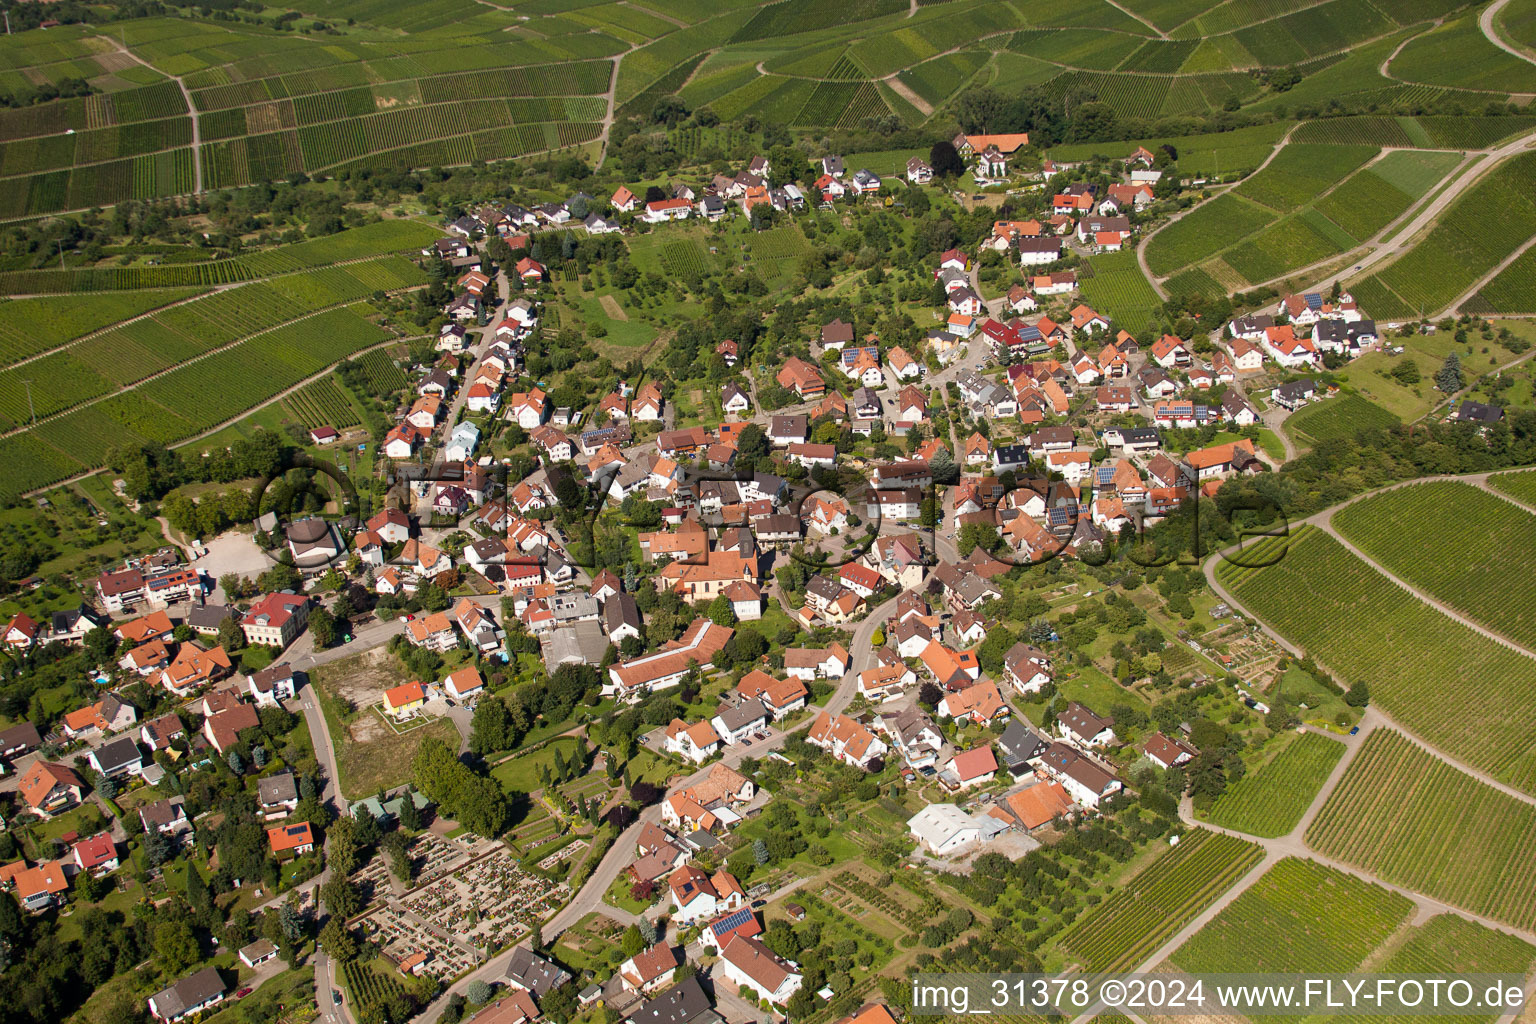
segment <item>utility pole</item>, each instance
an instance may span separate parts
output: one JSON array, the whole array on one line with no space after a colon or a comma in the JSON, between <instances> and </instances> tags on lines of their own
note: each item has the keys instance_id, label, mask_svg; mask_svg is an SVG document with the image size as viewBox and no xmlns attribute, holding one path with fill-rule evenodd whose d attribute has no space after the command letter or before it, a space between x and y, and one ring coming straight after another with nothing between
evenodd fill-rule
<instances>
[{"instance_id":1,"label":"utility pole","mask_svg":"<svg viewBox=\"0 0 1536 1024\"><path fill-rule=\"evenodd\" d=\"M31 389L32 380L27 379L21 381L26 387L29 403L29 408L31 412L31 421L35 423L37 418L35 411L35 405L33 401Z\"/></svg>"}]
</instances>

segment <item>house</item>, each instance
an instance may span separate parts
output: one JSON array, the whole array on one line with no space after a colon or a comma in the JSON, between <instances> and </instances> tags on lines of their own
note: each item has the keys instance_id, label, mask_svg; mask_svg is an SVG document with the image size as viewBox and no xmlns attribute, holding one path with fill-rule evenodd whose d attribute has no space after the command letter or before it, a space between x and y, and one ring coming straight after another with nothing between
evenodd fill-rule
<instances>
[{"instance_id":1,"label":"house","mask_svg":"<svg viewBox=\"0 0 1536 1024\"><path fill-rule=\"evenodd\" d=\"M1009 649L1004 660L1004 678L1021 694L1037 693L1055 678L1049 656L1038 647L1020 642Z\"/></svg>"},{"instance_id":2,"label":"house","mask_svg":"<svg viewBox=\"0 0 1536 1024\"><path fill-rule=\"evenodd\" d=\"M515 271L519 278L527 283L537 283L543 281L546 275L546 269L543 264L528 257L524 257L518 260L515 266Z\"/></svg>"},{"instance_id":3,"label":"house","mask_svg":"<svg viewBox=\"0 0 1536 1024\"><path fill-rule=\"evenodd\" d=\"M570 972L534 952L526 946L518 946L513 951L503 978L508 987L514 990L527 992L535 999L542 999L545 995L572 980Z\"/></svg>"},{"instance_id":4,"label":"house","mask_svg":"<svg viewBox=\"0 0 1536 1024\"><path fill-rule=\"evenodd\" d=\"M675 970L682 963L676 952L667 942L660 942L624 961L619 967L618 972L621 985L625 990L643 995L650 995L666 987L672 982Z\"/></svg>"},{"instance_id":5,"label":"house","mask_svg":"<svg viewBox=\"0 0 1536 1024\"><path fill-rule=\"evenodd\" d=\"M410 517L403 511L397 508L388 508L371 517L366 524L369 530L377 535L384 541L391 544L402 543L410 538Z\"/></svg>"},{"instance_id":6,"label":"house","mask_svg":"<svg viewBox=\"0 0 1536 1024\"><path fill-rule=\"evenodd\" d=\"M1103 746L1115 741L1114 718L1100 717L1081 703L1074 701L1069 703L1065 711L1059 715L1057 722L1057 732L1059 736L1083 747Z\"/></svg>"},{"instance_id":7,"label":"house","mask_svg":"<svg viewBox=\"0 0 1536 1024\"><path fill-rule=\"evenodd\" d=\"M638 699L641 694L676 686L687 674L691 663L703 668L709 666L713 656L735 632L702 618L694 620L681 637L664 645L653 653L636 658L621 660L608 668L609 681L603 685L604 695L616 695L626 700Z\"/></svg>"},{"instance_id":8,"label":"house","mask_svg":"<svg viewBox=\"0 0 1536 1024\"><path fill-rule=\"evenodd\" d=\"M1055 236L1020 236L1015 243L1020 266L1041 266L1057 262L1062 257L1062 240ZM1057 285L1061 292L1066 292L1072 289ZM1041 291L1037 286L1036 293L1040 295Z\"/></svg>"},{"instance_id":9,"label":"house","mask_svg":"<svg viewBox=\"0 0 1536 1024\"><path fill-rule=\"evenodd\" d=\"M799 990L803 978L797 968L780 958L755 938L737 934L722 951L719 964L725 980L751 990L757 998L782 1006Z\"/></svg>"},{"instance_id":10,"label":"house","mask_svg":"<svg viewBox=\"0 0 1536 1024\"><path fill-rule=\"evenodd\" d=\"M152 827L164 835L175 836L193 829L192 822L186 811L184 796L175 796L139 806L141 825L146 832Z\"/></svg>"},{"instance_id":11,"label":"house","mask_svg":"<svg viewBox=\"0 0 1536 1024\"><path fill-rule=\"evenodd\" d=\"M85 784L72 769L65 765L39 760L31 765L19 780L17 789L28 808L40 817L47 819L80 803Z\"/></svg>"},{"instance_id":12,"label":"house","mask_svg":"<svg viewBox=\"0 0 1536 1024\"><path fill-rule=\"evenodd\" d=\"M1243 439L1205 448L1186 454L1185 461L1194 472L1197 481L1223 478L1233 473L1256 472L1260 465L1251 440Z\"/></svg>"},{"instance_id":13,"label":"house","mask_svg":"<svg viewBox=\"0 0 1536 1024\"><path fill-rule=\"evenodd\" d=\"M61 732L70 739L77 739L88 736L111 734L129 728L137 722L137 709L114 693L109 693L96 703L65 715L61 723ZM160 645L159 641L151 642Z\"/></svg>"},{"instance_id":14,"label":"house","mask_svg":"<svg viewBox=\"0 0 1536 1024\"><path fill-rule=\"evenodd\" d=\"M995 742L998 752L1002 755L1003 765L1014 776L1022 775L1043 755L1049 745L1047 741L1022 721L1015 720L1010 722Z\"/></svg>"},{"instance_id":15,"label":"house","mask_svg":"<svg viewBox=\"0 0 1536 1024\"><path fill-rule=\"evenodd\" d=\"M848 651L840 644L834 642L830 647L820 649L790 648L784 651L784 667L786 674L807 681L820 677L827 678L839 678L847 672L849 663Z\"/></svg>"},{"instance_id":16,"label":"house","mask_svg":"<svg viewBox=\"0 0 1536 1024\"><path fill-rule=\"evenodd\" d=\"M1242 394L1235 389L1228 389L1223 396L1220 406L1226 419L1238 426L1248 426L1258 422L1258 413Z\"/></svg>"},{"instance_id":17,"label":"house","mask_svg":"<svg viewBox=\"0 0 1536 1024\"><path fill-rule=\"evenodd\" d=\"M410 682L386 690L383 695L383 708L386 715L399 718L419 709L425 705L427 698L426 688L419 682Z\"/></svg>"},{"instance_id":18,"label":"house","mask_svg":"<svg viewBox=\"0 0 1536 1024\"><path fill-rule=\"evenodd\" d=\"M612 195L610 202L614 209L624 213L632 212L639 206L639 201L632 191L621 185Z\"/></svg>"},{"instance_id":19,"label":"house","mask_svg":"<svg viewBox=\"0 0 1536 1024\"><path fill-rule=\"evenodd\" d=\"M1160 768L1166 769L1186 764L1199 754L1196 749L1177 737L1170 737L1161 732L1155 732L1143 742L1143 752L1147 758Z\"/></svg>"},{"instance_id":20,"label":"house","mask_svg":"<svg viewBox=\"0 0 1536 1024\"><path fill-rule=\"evenodd\" d=\"M33 618L22 611L18 611L5 626L5 632L0 637L12 651L24 651L37 642L37 635L41 628Z\"/></svg>"},{"instance_id":21,"label":"house","mask_svg":"<svg viewBox=\"0 0 1536 1024\"><path fill-rule=\"evenodd\" d=\"M914 156L908 160L906 167L906 177L910 184L925 184L931 181L933 176L933 169L926 161Z\"/></svg>"},{"instance_id":22,"label":"house","mask_svg":"<svg viewBox=\"0 0 1536 1024\"><path fill-rule=\"evenodd\" d=\"M444 458L450 462L466 462L472 457L480 438L480 428L473 421L465 420L453 428L444 449Z\"/></svg>"},{"instance_id":23,"label":"house","mask_svg":"<svg viewBox=\"0 0 1536 1024\"><path fill-rule=\"evenodd\" d=\"M1271 398L1275 403L1293 411L1307 404L1317 393L1317 383L1310 379L1301 379L1284 383L1271 391Z\"/></svg>"},{"instance_id":24,"label":"house","mask_svg":"<svg viewBox=\"0 0 1536 1024\"><path fill-rule=\"evenodd\" d=\"M862 168L854 173L849 187L855 194L860 196L878 193L882 186L882 180L877 174L867 169Z\"/></svg>"},{"instance_id":25,"label":"house","mask_svg":"<svg viewBox=\"0 0 1536 1024\"><path fill-rule=\"evenodd\" d=\"M646 203L641 219L653 224L686 219L693 213L691 201L679 198L658 200Z\"/></svg>"},{"instance_id":26,"label":"house","mask_svg":"<svg viewBox=\"0 0 1536 1024\"><path fill-rule=\"evenodd\" d=\"M1286 369L1302 366L1314 366L1320 362L1317 349L1309 336L1297 337L1291 324L1268 328L1260 344L1270 357Z\"/></svg>"},{"instance_id":27,"label":"house","mask_svg":"<svg viewBox=\"0 0 1536 1024\"><path fill-rule=\"evenodd\" d=\"M1011 717L1012 710L1004 700L996 684L990 680L980 680L969 684L966 679L975 680L970 667L975 661L971 652L958 652L967 660L945 680L938 680L940 685L954 688L938 703L937 712L941 718L967 719L978 725L987 725L995 721L1005 721ZM936 642L929 647L949 651ZM930 664L925 657L925 665ZM979 666L974 670L979 674Z\"/></svg>"},{"instance_id":28,"label":"house","mask_svg":"<svg viewBox=\"0 0 1536 1024\"><path fill-rule=\"evenodd\" d=\"M662 810L663 819L669 826L708 831L721 826L728 827L742 820L733 808L749 802L756 792L755 784L749 779L722 763L715 763L704 780L670 794L664 802Z\"/></svg>"},{"instance_id":29,"label":"house","mask_svg":"<svg viewBox=\"0 0 1536 1024\"><path fill-rule=\"evenodd\" d=\"M40 747L43 741L37 727L32 723L24 721L0 731L0 760L11 761Z\"/></svg>"},{"instance_id":30,"label":"house","mask_svg":"<svg viewBox=\"0 0 1536 1024\"><path fill-rule=\"evenodd\" d=\"M748 394L740 387L734 383L727 383L723 388L721 394L721 405L723 412L733 415L742 415L750 410L751 404Z\"/></svg>"},{"instance_id":31,"label":"house","mask_svg":"<svg viewBox=\"0 0 1536 1024\"><path fill-rule=\"evenodd\" d=\"M315 845L313 832L310 823L308 821L277 826L266 830L271 851L280 858L285 855L302 856L312 851Z\"/></svg>"},{"instance_id":32,"label":"house","mask_svg":"<svg viewBox=\"0 0 1536 1024\"><path fill-rule=\"evenodd\" d=\"M258 803L264 819L273 820L286 817L297 809L299 801L299 793L295 775L290 769L261 778L258 783Z\"/></svg>"},{"instance_id":33,"label":"house","mask_svg":"<svg viewBox=\"0 0 1536 1024\"><path fill-rule=\"evenodd\" d=\"M525 430L532 430L543 424L548 417L551 407L545 392L536 387L527 392L512 393L508 402L508 417Z\"/></svg>"},{"instance_id":34,"label":"house","mask_svg":"<svg viewBox=\"0 0 1536 1024\"><path fill-rule=\"evenodd\" d=\"M806 738L808 742L826 750L836 759L867 770L888 751L887 745L856 720L846 715L838 714L835 719L825 710L818 714Z\"/></svg>"},{"instance_id":35,"label":"house","mask_svg":"<svg viewBox=\"0 0 1536 1024\"><path fill-rule=\"evenodd\" d=\"M997 761L990 745L983 745L955 755L946 766L939 779L956 789L963 790L992 781L998 769Z\"/></svg>"},{"instance_id":36,"label":"house","mask_svg":"<svg viewBox=\"0 0 1536 1024\"><path fill-rule=\"evenodd\" d=\"M66 872L66 861L58 860L44 863L18 871L11 882L15 894L22 907L33 914L42 911L63 900L68 888Z\"/></svg>"},{"instance_id":37,"label":"house","mask_svg":"<svg viewBox=\"0 0 1536 1024\"><path fill-rule=\"evenodd\" d=\"M167 1024L184 1019L223 1001L226 989L217 967L206 967L151 996L148 1000L148 1007L152 1016Z\"/></svg>"},{"instance_id":38,"label":"house","mask_svg":"<svg viewBox=\"0 0 1536 1024\"><path fill-rule=\"evenodd\" d=\"M143 758L136 742L131 736L124 736L91 750L87 755L86 760L96 772L109 778L116 778L126 775L139 775L143 768Z\"/></svg>"},{"instance_id":39,"label":"house","mask_svg":"<svg viewBox=\"0 0 1536 1024\"><path fill-rule=\"evenodd\" d=\"M735 877L723 869L709 875L693 865L683 864L669 878L668 883L675 912L672 916L679 924L688 924L719 913L740 908L746 901L745 892Z\"/></svg>"},{"instance_id":40,"label":"house","mask_svg":"<svg viewBox=\"0 0 1536 1024\"><path fill-rule=\"evenodd\" d=\"M260 719L258 713L252 705L236 702L232 706L208 716L204 719L203 736L222 755L238 741L238 735L248 729L260 728Z\"/></svg>"},{"instance_id":41,"label":"house","mask_svg":"<svg viewBox=\"0 0 1536 1024\"><path fill-rule=\"evenodd\" d=\"M1152 358L1157 364L1165 369L1190 366L1191 356L1188 348L1181 339L1174 335L1165 334L1154 343L1151 349Z\"/></svg>"},{"instance_id":42,"label":"house","mask_svg":"<svg viewBox=\"0 0 1536 1024\"><path fill-rule=\"evenodd\" d=\"M1352 357L1377 344L1379 339L1374 321L1365 319L1349 321L1331 318L1319 321L1313 328L1312 335L1313 343L1319 351L1337 353Z\"/></svg>"},{"instance_id":43,"label":"house","mask_svg":"<svg viewBox=\"0 0 1536 1024\"><path fill-rule=\"evenodd\" d=\"M980 152L974 172L975 179L978 183L995 182L1006 178L1008 171L1008 157L1004 154L994 145L989 145Z\"/></svg>"},{"instance_id":44,"label":"house","mask_svg":"<svg viewBox=\"0 0 1536 1024\"><path fill-rule=\"evenodd\" d=\"M793 442L786 447L786 456L790 461L809 468L820 466L830 467L836 464L837 452L835 444L817 444Z\"/></svg>"},{"instance_id":45,"label":"house","mask_svg":"<svg viewBox=\"0 0 1536 1024\"><path fill-rule=\"evenodd\" d=\"M232 663L221 645L205 650L194 641L181 644L175 657L162 671L159 678L161 685L174 694L181 697L189 696L200 687L223 678L232 672Z\"/></svg>"},{"instance_id":46,"label":"house","mask_svg":"<svg viewBox=\"0 0 1536 1024\"><path fill-rule=\"evenodd\" d=\"M803 400L818 398L827 390L819 369L792 355L778 372L775 379L779 385L794 391Z\"/></svg>"},{"instance_id":47,"label":"house","mask_svg":"<svg viewBox=\"0 0 1536 1024\"><path fill-rule=\"evenodd\" d=\"M630 406L630 413L633 418L644 421L653 421L661 419L664 405L664 400L660 387L654 382L647 382L637 393Z\"/></svg>"},{"instance_id":48,"label":"house","mask_svg":"<svg viewBox=\"0 0 1536 1024\"><path fill-rule=\"evenodd\" d=\"M1123 784L1111 773L1080 751L1061 743L1052 743L1041 759L1041 770L1057 782L1076 803L1090 809L1096 809L1103 799L1123 789Z\"/></svg>"},{"instance_id":49,"label":"house","mask_svg":"<svg viewBox=\"0 0 1536 1024\"><path fill-rule=\"evenodd\" d=\"M306 597L283 593L272 593L264 596L254 603L239 622L248 644L284 648L293 641L304 628L308 616L309 602Z\"/></svg>"},{"instance_id":50,"label":"house","mask_svg":"<svg viewBox=\"0 0 1536 1024\"><path fill-rule=\"evenodd\" d=\"M675 718L666 729L664 746L667 751L683 757L696 763L700 763L719 752L722 738L710 721L701 720L691 725Z\"/></svg>"},{"instance_id":51,"label":"house","mask_svg":"<svg viewBox=\"0 0 1536 1024\"><path fill-rule=\"evenodd\" d=\"M723 1018L713 1010L709 1000L696 977L690 977L643 1004L624 1020L622 1024L721 1024Z\"/></svg>"},{"instance_id":52,"label":"house","mask_svg":"<svg viewBox=\"0 0 1536 1024\"><path fill-rule=\"evenodd\" d=\"M1488 404L1464 399L1457 408L1453 418L1459 422L1469 422L1485 424L1497 423L1503 416L1503 408L1495 404Z\"/></svg>"},{"instance_id":53,"label":"house","mask_svg":"<svg viewBox=\"0 0 1536 1024\"><path fill-rule=\"evenodd\" d=\"M1049 823L1070 813L1074 805L1071 797L1061 785L1053 780L1047 780L1014 792L1003 799L1001 809L1023 829L1029 831ZM999 809L995 807L991 813L997 814Z\"/></svg>"},{"instance_id":54,"label":"house","mask_svg":"<svg viewBox=\"0 0 1536 1024\"><path fill-rule=\"evenodd\" d=\"M1004 830L1005 826L993 819L972 816L953 804L930 804L906 822L909 832L923 847L936 856L946 856L966 846L992 837Z\"/></svg>"}]
</instances>

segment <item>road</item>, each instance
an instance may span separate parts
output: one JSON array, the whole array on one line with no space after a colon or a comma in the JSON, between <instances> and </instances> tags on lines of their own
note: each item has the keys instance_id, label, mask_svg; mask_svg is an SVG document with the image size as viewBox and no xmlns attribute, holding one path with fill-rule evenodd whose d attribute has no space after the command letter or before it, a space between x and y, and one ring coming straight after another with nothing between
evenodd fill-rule
<instances>
[{"instance_id":1,"label":"road","mask_svg":"<svg viewBox=\"0 0 1536 1024\"><path fill-rule=\"evenodd\" d=\"M1536 64L1536 58L1508 43L1496 33L1495 18L1508 4L1510 0L1497 0L1482 11L1479 18L1479 27L1487 39L1500 49L1526 62Z\"/></svg>"},{"instance_id":2,"label":"road","mask_svg":"<svg viewBox=\"0 0 1536 1024\"><path fill-rule=\"evenodd\" d=\"M132 52L120 39L114 39L109 36L104 38L117 50L144 67L160 75L165 75L175 81L182 94L191 123L191 156L194 174L193 195L203 193L203 172L201 160L201 147L200 114L191 94L182 77L168 74Z\"/></svg>"},{"instance_id":3,"label":"road","mask_svg":"<svg viewBox=\"0 0 1536 1024\"><path fill-rule=\"evenodd\" d=\"M644 809L630 831L620 836L583 887L561 911L543 925L541 931L545 943L549 944L588 913L601 909L606 914L622 920L625 913L603 905L602 900L610 885L634 859L633 830L641 823L661 823L661 807L660 803ZM857 673L874 666L873 634L894 610L897 602L893 599L875 608L857 626L849 646L850 666L824 707L830 714L838 714L857 696ZM427 1021L437 1021L452 994L464 992L473 980L496 981L504 976L511 954L510 948L448 987L420 1016ZM778 733L771 738L748 747L733 747L719 763L735 768L747 757L760 757L783 745L788 734ZM673 791L703 780L712 765L684 778L669 788ZM809 728L809 721L798 728Z\"/></svg>"}]
</instances>

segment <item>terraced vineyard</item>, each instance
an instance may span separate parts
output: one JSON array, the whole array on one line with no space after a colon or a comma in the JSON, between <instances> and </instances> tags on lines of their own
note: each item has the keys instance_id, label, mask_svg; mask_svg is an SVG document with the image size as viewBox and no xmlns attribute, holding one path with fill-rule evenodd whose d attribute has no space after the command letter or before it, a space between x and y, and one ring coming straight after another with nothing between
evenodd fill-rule
<instances>
[{"instance_id":1,"label":"terraced vineyard","mask_svg":"<svg viewBox=\"0 0 1536 1024\"><path fill-rule=\"evenodd\" d=\"M1394 730L1377 729L1369 737L1307 833L1307 843L1320 852L1371 871L1382 878L1474 912L1529 930L1536 921L1536 874L1524 869L1536 855L1536 809L1452 767Z\"/></svg>"},{"instance_id":2,"label":"terraced vineyard","mask_svg":"<svg viewBox=\"0 0 1536 1024\"><path fill-rule=\"evenodd\" d=\"M1316 657L1343 681L1367 680L1374 700L1408 728L1453 756L1529 793L1536 784L1536 661L1507 649L1417 600L1322 531L1303 525L1286 538L1272 538L1253 546L1251 561L1272 548L1283 548L1284 557L1274 564L1258 569L1219 564L1216 575L1243 607Z\"/></svg>"},{"instance_id":3,"label":"terraced vineyard","mask_svg":"<svg viewBox=\"0 0 1536 1024\"><path fill-rule=\"evenodd\" d=\"M1319 734L1308 732L1296 737L1275 758L1232 785L1211 807L1208 817L1214 824L1261 837L1276 837L1289 833L1297 824L1344 752L1343 744Z\"/></svg>"},{"instance_id":4,"label":"terraced vineyard","mask_svg":"<svg viewBox=\"0 0 1536 1024\"><path fill-rule=\"evenodd\" d=\"M1211 972L1286 972L1347 973L1358 967L1415 909L1410 899L1337 870L1294 858L1284 858L1275 865L1170 956L1171 963L1185 970Z\"/></svg>"},{"instance_id":5,"label":"terraced vineyard","mask_svg":"<svg viewBox=\"0 0 1536 1024\"><path fill-rule=\"evenodd\" d=\"M1089 972L1126 970L1138 963L1212 903L1262 858L1262 849L1255 844L1196 828L1184 833L1179 844L1079 918L1062 937L1061 945Z\"/></svg>"},{"instance_id":6,"label":"terraced vineyard","mask_svg":"<svg viewBox=\"0 0 1536 1024\"><path fill-rule=\"evenodd\" d=\"M1334 397L1307 405L1286 419L1284 428L1297 440L1314 443L1335 438L1352 438L1361 430L1389 428L1401 422L1392 413L1357 395L1342 394Z\"/></svg>"}]
</instances>

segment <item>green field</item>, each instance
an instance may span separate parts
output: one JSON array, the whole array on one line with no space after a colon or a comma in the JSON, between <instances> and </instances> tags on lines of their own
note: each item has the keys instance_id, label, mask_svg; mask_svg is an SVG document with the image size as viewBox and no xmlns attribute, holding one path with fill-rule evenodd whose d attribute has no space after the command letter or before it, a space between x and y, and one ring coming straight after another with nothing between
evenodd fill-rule
<instances>
[{"instance_id":1,"label":"green field","mask_svg":"<svg viewBox=\"0 0 1536 1024\"><path fill-rule=\"evenodd\" d=\"M1536 470L1496 474L1489 478L1489 484L1498 490L1511 496L1527 505L1536 507Z\"/></svg>"},{"instance_id":2,"label":"green field","mask_svg":"<svg viewBox=\"0 0 1536 1024\"><path fill-rule=\"evenodd\" d=\"M1413 903L1406 897L1310 861L1282 859L1169 957L1173 965L1191 972L1287 972L1350 973L1414 911Z\"/></svg>"},{"instance_id":3,"label":"green field","mask_svg":"<svg viewBox=\"0 0 1536 1024\"><path fill-rule=\"evenodd\" d=\"M1291 143L1285 146L1266 167L1237 186L1236 193L1281 213L1288 213L1301 207L1321 193L1346 177L1377 153L1374 147L1362 145L1322 145Z\"/></svg>"},{"instance_id":4,"label":"green field","mask_svg":"<svg viewBox=\"0 0 1536 1024\"><path fill-rule=\"evenodd\" d=\"M1523 869L1536 855L1536 809L1459 771L1397 732L1381 728L1371 734L1307 833L1307 843L1322 853L1362 867L1389 881L1526 930L1536 921L1536 874Z\"/></svg>"},{"instance_id":5,"label":"green field","mask_svg":"<svg viewBox=\"0 0 1536 1024\"><path fill-rule=\"evenodd\" d=\"M1351 394L1340 395L1304 406L1285 420L1285 428L1295 442L1314 443L1335 438L1353 438L1358 431L1389 428L1400 422L1396 416L1368 400Z\"/></svg>"},{"instance_id":6,"label":"green field","mask_svg":"<svg viewBox=\"0 0 1536 1024\"><path fill-rule=\"evenodd\" d=\"M1270 837L1285 835L1295 827L1344 751L1343 744L1319 734L1308 732L1294 738L1270 761L1229 787L1210 809L1209 820L1218 825L1257 836Z\"/></svg>"},{"instance_id":7,"label":"green field","mask_svg":"<svg viewBox=\"0 0 1536 1024\"><path fill-rule=\"evenodd\" d=\"M1277 218L1273 211L1233 194L1223 194L1189 212L1160 230L1147 242L1145 251L1149 268L1160 277L1172 274L1215 254L1233 241L1261 230Z\"/></svg>"},{"instance_id":8,"label":"green field","mask_svg":"<svg viewBox=\"0 0 1536 1024\"><path fill-rule=\"evenodd\" d=\"M1222 563L1217 576L1244 608L1316 657L1342 681L1367 680L1373 700L1405 726L1452 755L1526 792L1536 789L1536 745L1533 741L1532 704L1536 704L1536 664L1417 600L1322 531L1306 526L1291 531L1280 562L1258 570Z\"/></svg>"},{"instance_id":9,"label":"green field","mask_svg":"<svg viewBox=\"0 0 1536 1024\"><path fill-rule=\"evenodd\" d=\"M1536 67L1498 48L1481 33L1476 14L1469 14L1431 30L1411 41L1391 62L1388 70L1392 76L1410 82L1458 88L1488 90L1500 92L1536 92Z\"/></svg>"},{"instance_id":10,"label":"green field","mask_svg":"<svg viewBox=\"0 0 1536 1024\"><path fill-rule=\"evenodd\" d=\"M1451 481L1434 481L1386 491L1345 506L1333 518L1334 525L1356 546L1395 575L1500 634L1528 647L1536 647L1536 612L1520 595L1532 584L1534 566L1524 564L1536 555L1536 517L1476 485Z\"/></svg>"},{"instance_id":11,"label":"green field","mask_svg":"<svg viewBox=\"0 0 1536 1024\"><path fill-rule=\"evenodd\" d=\"M1196 828L1185 832L1178 846L1162 854L1155 862L1077 920L1062 937L1061 946L1089 972L1129 970L1213 902L1262 858L1262 849L1255 844Z\"/></svg>"}]
</instances>

